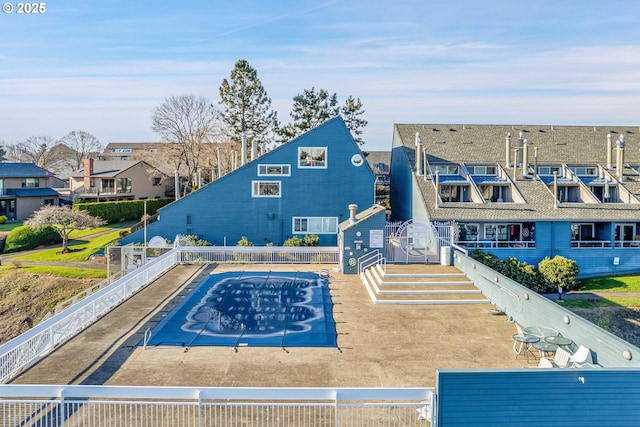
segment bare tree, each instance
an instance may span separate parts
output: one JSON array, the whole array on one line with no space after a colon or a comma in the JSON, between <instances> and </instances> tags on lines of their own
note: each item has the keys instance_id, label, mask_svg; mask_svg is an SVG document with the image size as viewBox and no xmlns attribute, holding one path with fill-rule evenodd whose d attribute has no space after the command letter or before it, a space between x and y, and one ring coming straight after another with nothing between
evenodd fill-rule
<instances>
[{"instance_id":1,"label":"bare tree","mask_svg":"<svg viewBox=\"0 0 640 427\"><path fill-rule=\"evenodd\" d=\"M44 169L49 169L56 161L60 160L57 156L55 148L57 141L53 138L49 136L32 136L21 142L8 147L7 156L10 160L21 162L28 162L33 163Z\"/></svg>"},{"instance_id":2,"label":"bare tree","mask_svg":"<svg viewBox=\"0 0 640 427\"><path fill-rule=\"evenodd\" d=\"M88 157L92 152L98 152L102 150L102 145L98 139L93 135L85 131L79 130L73 130L59 140L68 147L72 149L73 153L71 157L67 159L68 165L74 170L80 169L83 165L83 160Z\"/></svg>"},{"instance_id":3,"label":"bare tree","mask_svg":"<svg viewBox=\"0 0 640 427\"><path fill-rule=\"evenodd\" d=\"M55 229L61 237L63 241L62 253L67 253L69 236L72 231L99 227L107 223L100 218L91 216L88 212L80 210L73 210L68 207L58 206L46 205L34 213L31 218L25 221L25 225L36 228L46 226L50 226Z\"/></svg>"},{"instance_id":4,"label":"bare tree","mask_svg":"<svg viewBox=\"0 0 640 427\"><path fill-rule=\"evenodd\" d=\"M152 128L156 133L160 134L165 141L175 143L170 148L174 166L178 170L184 169L183 175L189 185L184 187L186 192L188 186L195 188L194 178L201 165L203 145L213 141L220 130L219 114L216 108L205 98L192 95L180 95L167 98L160 106L155 108L152 115Z\"/></svg>"}]
</instances>

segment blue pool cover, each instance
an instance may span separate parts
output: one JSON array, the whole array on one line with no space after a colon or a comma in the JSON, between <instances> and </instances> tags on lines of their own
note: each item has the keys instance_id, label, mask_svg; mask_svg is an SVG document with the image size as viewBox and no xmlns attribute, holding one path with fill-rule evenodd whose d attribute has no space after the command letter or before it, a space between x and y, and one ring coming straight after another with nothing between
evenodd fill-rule
<instances>
[{"instance_id":1,"label":"blue pool cover","mask_svg":"<svg viewBox=\"0 0 640 427\"><path fill-rule=\"evenodd\" d=\"M333 347L337 346L335 325L332 315L332 303L326 278L316 273L232 272L213 274L194 289L152 332L148 346L228 346L232 347L253 346L296 347Z\"/></svg>"}]
</instances>

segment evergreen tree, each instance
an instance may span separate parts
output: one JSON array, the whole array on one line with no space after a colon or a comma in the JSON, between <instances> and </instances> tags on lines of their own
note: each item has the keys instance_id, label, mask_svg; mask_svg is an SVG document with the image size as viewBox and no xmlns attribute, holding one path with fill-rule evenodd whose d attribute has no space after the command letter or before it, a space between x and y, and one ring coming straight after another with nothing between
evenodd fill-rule
<instances>
[{"instance_id":1,"label":"evergreen tree","mask_svg":"<svg viewBox=\"0 0 640 427\"><path fill-rule=\"evenodd\" d=\"M350 95L345 102L345 104L341 109L341 114L345 122L347 127L351 132L355 142L360 145L364 145L364 140L361 138L362 130L368 123L368 121L360 117L366 111L362 109L363 106L360 98L355 99Z\"/></svg>"},{"instance_id":2,"label":"evergreen tree","mask_svg":"<svg viewBox=\"0 0 640 427\"><path fill-rule=\"evenodd\" d=\"M362 128L369 123L360 117L365 112L362 108L362 103L360 99L355 99L351 96L348 97L344 106L339 107L336 93L330 94L326 89L319 89L317 92L313 86L311 89L305 89L303 93L298 95L293 98L294 103L290 115L294 121L279 130L279 134L285 141L296 137L320 125L326 121L340 114L342 116L354 139L359 144L365 143L360 136L362 133Z\"/></svg>"},{"instance_id":3,"label":"evergreen tree","mask_svg":"<svg viewBox=\"0 0 640 427\"><path fill-rule=\"evenodd\" d=\"M241 142L243 133L247 136L247 148L250 149L253 143L258 144L257 148L273 140L274 133L277 132L278 124L276 112L271 109L271 101L258 77L257 72L247 61L241 59L236 62L234 68L231 72L229 80L224 79L219 89L221 100L221 119L227 126L230 133L231 140L235 142Z\"/></svg>"}]
</instances>

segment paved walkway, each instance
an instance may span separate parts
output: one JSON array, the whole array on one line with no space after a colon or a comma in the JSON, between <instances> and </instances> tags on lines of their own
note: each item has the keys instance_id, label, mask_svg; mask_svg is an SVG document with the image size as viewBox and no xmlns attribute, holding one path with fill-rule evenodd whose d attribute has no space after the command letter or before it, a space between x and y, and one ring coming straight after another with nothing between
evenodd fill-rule
<instances>
[{"instance_id":1,"label":"paved walkway","mask_svg":"<svg viewBox=\"0 0 640 427\"><path fill-rule=\"evenodd\" d=\"M515 326L505 321L505 316L488 314L489 304L439 306L377 305L372 303L358 276L332 272L329 286L334 307L333 311L338 337L338 348L306 348L240 347L236 351L229 347L193 347L187 351L181 347L156 347L144 349L138 345L148 327L152 328L202 280L211 272L240 271L318 271L322 268L333 269L335 265L224 265L207 267L183 265L176 267L45 358L15 378L13 383L34 384L88 384L170 386L392 387L424 387L435 386L437 368L519 368L523 366L536 366L537 361L517 360L512 349Z\"/></svg>"}]
</instances>

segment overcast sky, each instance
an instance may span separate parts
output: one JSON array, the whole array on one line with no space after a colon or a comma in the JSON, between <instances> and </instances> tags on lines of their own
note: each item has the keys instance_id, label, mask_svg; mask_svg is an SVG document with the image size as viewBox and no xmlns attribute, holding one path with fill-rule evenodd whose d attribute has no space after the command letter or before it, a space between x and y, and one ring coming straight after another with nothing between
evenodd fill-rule
<instances>
[{"instance_id":1,"label":"overcast sky","mask_svg":"<svg viewBox=\"0 0 640 427\"><path fill-rule=\"evenodd\" d=\"M17 2L8 2L14 11L0 14L0 139L12 144L38 134L59 138L72 130L84 130L97 136L102 143L159 140L151 129L150 112L170 95L193 94L219 102L219 85L230 73L238 59L246 59L255 68L283 124L289 123L293 97L311 87L336 92L341 103L350 95L361 98L366 111L365 150L390 150L394 123L640 125L640 2L592 0L560 1L462 1L299 1L110 1L62 0L47 2L44 14L17 14Z\"/></svg>"}]
</instances>

